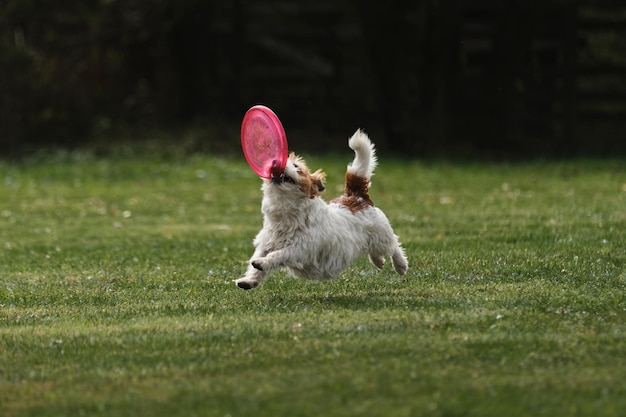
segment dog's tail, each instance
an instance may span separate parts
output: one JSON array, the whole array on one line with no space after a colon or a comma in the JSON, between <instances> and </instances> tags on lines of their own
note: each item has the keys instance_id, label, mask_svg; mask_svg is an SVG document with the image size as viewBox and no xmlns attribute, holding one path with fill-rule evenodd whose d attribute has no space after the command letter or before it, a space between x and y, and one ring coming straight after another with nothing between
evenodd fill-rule
<instances>
[{"instance_id":1,"label":"dog's tail","mask_svg":"<svg viewBox=\"0 0 626 417\"><path fill-rule=\"evenodd\" d=\"M377 164L377 160L375 148L371 142L367 134L360 129L358 129L349 140L348 145L355 153L355 157L352 163L348 166L347 173L365 179L369 181Z\"/></svg>"},{"instance_id":2,"label":"dog's tail","mask_svg":"<svg viewBox=\"0 0 626 417\"><path fill-rule=\"evenodd\" d=\"M369 138L363 131L359 129L354 134L349 140L349 147L355 151L355 157L352 163L348 166L345 178L345 194L341 197L331 201L339 203L349 208L353 213L368 207L374 205L369 195L370 179L377 164L377 161L375 149Z\"/></svg>"}]
</instances>

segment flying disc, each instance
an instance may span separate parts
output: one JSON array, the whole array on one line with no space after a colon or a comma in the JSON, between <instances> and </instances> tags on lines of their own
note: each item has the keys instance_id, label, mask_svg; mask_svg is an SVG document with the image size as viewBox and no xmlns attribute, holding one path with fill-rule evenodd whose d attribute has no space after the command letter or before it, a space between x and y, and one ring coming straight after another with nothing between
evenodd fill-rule
<instances>
[{"instance_id":1,"label":"flying disc","mask_svg":"<svg viewBox=\"0 0 626 417\"><path fill-rule=\"evenodd\" d=\"M256 105L249 109L244 116L241 127L241 134L242 148L246 159L253 171L263 178L270 178L274 175L279 175L284 171L288 157L288 146L285 132L280 121L274 112L266 106L260 105Z\"/></svg>"}]
</instances>

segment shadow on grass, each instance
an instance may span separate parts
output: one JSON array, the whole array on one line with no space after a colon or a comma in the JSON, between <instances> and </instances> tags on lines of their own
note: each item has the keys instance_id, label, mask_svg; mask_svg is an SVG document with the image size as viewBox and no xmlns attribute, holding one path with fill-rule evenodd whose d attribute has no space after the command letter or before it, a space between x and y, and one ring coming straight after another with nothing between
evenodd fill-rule
<instances>
[{"instance_id":1,"label":"shadow on grass","mask_svg":"<svg viewBox=\"0 0 626 417\"><path fill-rule=\"evenodd\" d=\"M399 287L384 289L379 288L373 289L360 289L352 294L346 293L335 293L333 288L323 292L304 292L300 293L286 292L273 293L267 298L268 308L281 310L292 311L312 310L325 311L347 310L356 311L401 310L409 311L423 309L456 307L460 304L458 297L448 297L431 289Z\"/></svg>"}]
</instances>

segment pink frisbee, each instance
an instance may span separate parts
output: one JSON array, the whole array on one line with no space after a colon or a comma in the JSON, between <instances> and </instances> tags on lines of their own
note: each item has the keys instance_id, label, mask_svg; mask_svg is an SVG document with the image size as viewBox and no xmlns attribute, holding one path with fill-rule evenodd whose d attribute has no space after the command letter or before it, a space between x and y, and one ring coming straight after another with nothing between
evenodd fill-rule
<instances>
[{"instance_id":1,"label":"pink frisbee","mask_svg":"<svg viewBox=\"0 0 626 417\"><path fill-rule=\"evenodd\" d=\"M274 112L266 106L260 105L256 105L249 109L244 116L241 127L241 134L242 148L246 159L253 171L263 178L270 178L274 175L279 175L284 171L288 157L288 146L285 132L280 121Z\"/></svg>"}]
</instances>

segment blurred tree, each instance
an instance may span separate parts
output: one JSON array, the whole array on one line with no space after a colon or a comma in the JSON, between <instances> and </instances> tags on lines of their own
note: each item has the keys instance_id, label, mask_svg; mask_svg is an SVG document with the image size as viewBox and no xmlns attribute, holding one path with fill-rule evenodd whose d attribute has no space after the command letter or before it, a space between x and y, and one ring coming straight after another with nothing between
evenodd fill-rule
<instances>
[{"instance_id":1,"label":"blurred tree","mask_svg":"<svg viewBox=\"0 0 626 417\"><path fill-rule=\"evenodd\" d=\"M238 123L246 108L261 101L274 107L291 126L322 130L322 137L344 137L357 127L384 131L388 149L415 155L456 152L483 155L549 155L591 152L608 154L626 150L622 137L626 131L626 7L621 0L593 0L529 2L524 0L420 1L410 2L395 0L378 4L351 1L253 0L1 0L0 11L0 146L5 150L33 146L80 143L96 135L110 132L121 126L169 126L213 118Z\"/></svg>"}]
</instances>

